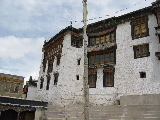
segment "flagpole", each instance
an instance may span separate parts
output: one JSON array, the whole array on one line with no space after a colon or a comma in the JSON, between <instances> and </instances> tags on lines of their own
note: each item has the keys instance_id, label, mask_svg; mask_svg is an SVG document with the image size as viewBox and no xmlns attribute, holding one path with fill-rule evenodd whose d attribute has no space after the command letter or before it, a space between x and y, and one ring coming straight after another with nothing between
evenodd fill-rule
<instances>
[{"instance_id":1,"label":"flagpole","mask_svg":"<svg viewBox=\"0 0 160 120\"><path fill-rule=\"evenodd\" d=\"M83 84L83 88L84 104L84 120L89 120L89 93L88 78L88 62L87 53L87 49L88 39L86 31L87 27L87 13L88 15L87 11L88 13L87 8L87 0L83 0L83 24L84 22L83 31L83 37L84 53L84 69Z\"/></svg>"}]
</instances>

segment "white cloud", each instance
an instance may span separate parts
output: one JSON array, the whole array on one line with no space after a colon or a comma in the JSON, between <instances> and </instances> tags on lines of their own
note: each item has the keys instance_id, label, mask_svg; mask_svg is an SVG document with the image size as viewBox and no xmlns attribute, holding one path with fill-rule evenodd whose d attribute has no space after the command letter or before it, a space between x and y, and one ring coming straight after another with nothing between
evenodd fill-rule
<instances>
[{"instance_id":1,"label":"white cloud","mask_svg":"<svg viewBox=\"0 0 160 120\"><path fill-rule=\"evenodd\" d=\"M27 76L34 75L35 78L35 73L38 74L39 72L39 68L41 60L42 50L44 39L45 38L39 38L35 39L29 38L17 38L13 36L7 36L9 37L1 38L0 39L1 44L0 51L0 72L3 73L7 73L25 77ZM38 77L37 75L36 78Z\"/></svg>"},{"instance_id":2,"label":"white cloud","mask_svg":"<svg viewBox=\"0 0 160 120\"><path fill-rule=\"evenodd\" d=\"M43 41L44 43L44 38L33 39L29 38L17 38L13 36L7 36L9 37L0 38L1 45L0 50L0 58L12 58L10 59L14 58L14 59L23 57L27 54L33 54L35 52L41 52L37 50L40 50L42 46ZM33 51L36 50L38 51Z\"/></svg>"}]
</instances>

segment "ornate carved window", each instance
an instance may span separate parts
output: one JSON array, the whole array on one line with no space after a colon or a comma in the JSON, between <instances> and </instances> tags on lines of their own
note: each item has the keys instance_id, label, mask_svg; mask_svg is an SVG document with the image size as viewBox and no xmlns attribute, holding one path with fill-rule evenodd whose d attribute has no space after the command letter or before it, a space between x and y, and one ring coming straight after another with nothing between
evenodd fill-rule
<instances>
[{"instance_id":1,"label":"ornate carved window","mask_svg":"<svg viewBox=\"0 0 160 120\"><path fill-rule=\"evenodd\" d=\"M106 67L105 69L104 67L103 74L103 87L113 87L114 85L114 68L112 67Z\"/></svg>"},{"instance_id":2,"label":"ornate carved window","mask_svg":"<svg viewBox=\"0 0 160 120\"><path fill-rule=\"evenodd\" d=\"M89 88L96 88L97 74L97 70L88 70L88 80Z\"/></svg>"},{"instance_id":3,"label":"ornate carved window","mask_svg":"<svg viewBox=\"0 0 160 120\"><path fill-rule=\"evenodd\" d=\"M46 64L48 60L48 71L47 71L48 73L52 72L53 68L53 63L56 56L57 58L57 65L61 64L60 63L60 60L62 51L63 43L62 45L63 39L63 37L61 36L58 38L54 39L54 41L49 43L50 44L48 44L43 48L45 52L44 52L43 67L43 72L45 72Z\"/></svg>"},{"instance_id":4,"label":"ornate carved window","mask_svg":"<svg viewBox=\"0 0 160 120\"><path fill-rule=\"evenodd\" d=\"M102 35L96 36L90 36L89 39L89 46L92 46L105 43L110 42L115 42L116 38L115 37L115 30L111 32L109 32L107 33Z\"/></svg>"},{"instance_id":5,"label":"ornate carved window","mask_svg":"<svg viewBox=\"0 0 160 120\"><path fill-rule=\"evenodd\" d=\"M131 22L132 30L132 39L140 38L141 37L145 37L149 35L148 24L148 18L147 17L143 17L141 18L137 18Z\"/></svg>"},{"instance_id":6,"label":"ornate carved window","mask_svg":"<svg viewBox=\"0 0 160 120\"><path fill-rule=\"evenodd\" d=\"M79 35L72 34L71 39L71 45L72 47L81 48L83 45L83 40L82 36L77 36Z\"/></svg>"},{"instance_id":7,"label":"ornate carved window","mask_svg":"<svg viewBox=\"0 0 160 120\"><path fill-rule=\"evenodd\" d=\"M134 55L135 60L136 58L147 57L150 55L149 48L149 44L144 44L140 45L134 46L133 45Z\"/></svg>"},{"instance_id":8,"label":"ornate carved window","mask_svg":"<svg viewBox=\"0 0 160 120\"><path fill-rule=\"evenodd\" d=\"M108 49L103 51L96 52L93 52L89 54L89 66L91 66L103 64L111 63L115 63L115 49L111 48L112 49Z\"/></svg>"}]
</instances>

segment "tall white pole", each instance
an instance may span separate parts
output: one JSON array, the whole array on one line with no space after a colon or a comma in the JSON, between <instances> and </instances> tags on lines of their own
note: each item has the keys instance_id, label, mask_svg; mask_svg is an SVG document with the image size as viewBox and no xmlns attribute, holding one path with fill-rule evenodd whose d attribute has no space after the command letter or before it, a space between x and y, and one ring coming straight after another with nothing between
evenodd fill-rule
<instances>
[{"instance_id":1,"label":"tall white pole","mask_svg":"<svg viewBox=\"0 0 160 120\"><path fill-rule=\"evenodd\" d=\"M83 94L84 98L84 120L89 120L89 93L88 78L88 62L87 53L87 49L88 39L86 31L87 27L87 13L88 15L87 6L87 0L83 0L83 24L84 22L83 31L83 37L84 53L84 74L83 78L84 76L83 81L83 92L84 96Z\"/></svg>"}]
</instances>

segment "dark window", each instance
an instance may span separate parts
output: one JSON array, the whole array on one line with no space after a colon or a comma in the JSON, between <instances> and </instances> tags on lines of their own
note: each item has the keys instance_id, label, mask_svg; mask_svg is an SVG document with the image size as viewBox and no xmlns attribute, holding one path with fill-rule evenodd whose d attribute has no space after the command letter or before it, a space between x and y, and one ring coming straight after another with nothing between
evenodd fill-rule
<instances>
[{"instance_id":1,"label":"dark window","mask_svg":"<svg viewBox=\"0 0 160 120\"><path fill-rule=\"evenodd\" d=\"M81 44L83 44L82 40L77 40L76 43L76 48L80 48L84 45Z\"/></svg>"},{"instance_id":2,"label":"dark window","mask_svg":"<svg viewBox=\"0 0 160 120\"><path fill-rule=\"evenodd\" d=\"M57 85L58 81L58 79L59 73L55 73L54 76L54 85Z\"/></svg>"},{"instance_id":3,"label":"dark window","mask_svg":"<svg viewBox=\"0 0 160 120\"><path fill-rule=\"evenodd\" d=\"M44 52L43 65L43 72L45 72L46 64L46 52Z\"/></svg>"},{"instance_id":4,"label":"dark window","mask_svg":"<svg viewBox=\"0 0 160 120\"><path fill-rule=\"evenodd\" d=\"M83 40L82 36L78 36L73 34L71 36L71 45L72 47L81 48L83 45Z\"/></svg>"},{"instance_id":5,"label":"dark window","mask_svg":"<svg viewBox=\"0 0 160 120\"><path fill-rule=\"evenodd\" d=\"M79 80L79 75L76 76L77 80Z\"/></svg>"},{"instance_id":6,"label":"dark window","mask_svg":"<svg viewBox=\"0 0 160 120\"><path fill-rule=\"evenodd\" d=\"M46 90L49 90L50 78L50 76L48 76L47 79L47 83Z\"/></svg>"},{"instance_id":7,"label":"dark window","mask_svg":"<svg viewBox=\"0 0 160 120\"><path fill-rule=\"evenodd\" d=\"M94 46L96 43L96 39L94 38L90 38L90 46Z\"/></svg>"},{"instance_id":8,"label":"dark window","mask_svg":"<svg viewBox=\"0 0 160 120\"><path fill-rule=\"evenodd\" d=\"M60 56L57 56L57 65L60 65Z\"/></svg>"},{"instance_id":9,"label":"dark window","mask_svg":"<svg viewBox=\"0 0 160 120\"><path fill-rule=\"evenodd\" d=\"M52 62L48 62L48 73L52 72L53 68L53 63Z\"/></svg>"},{"instance_id":10,"label":"dark window","mask_svg":"<svg viewBox=\"0 0 160 120\"><path fill-rule=\"evenodd\" d=\"M139 72L140 74L140 78L146 78L146 72Z\"/></svg>"},{"instance_id":11,"label":"dark window","mask_svg":"<svg viewBox=\"0 0 160 120\"><path fill-rule=\"evenodd\" d=\"M145 37L149 35L148 26L148 21L147 17L141 17L143 18L138 18L132 21L131 26L132 24L132 39L140 38L141 37Z\"/></svg>"},{"instance_id":12,"label":"dark window","mask_svg":"<svg viewBox=\"0 0 160 120\"><path fill-rule=\"evenodd\" d=\"M44 78L41 78L40 81L40 89L44 88L43 87Z\"/></svg>"},{"instance_id":13,"label":"dark window","mask_svg":"<svg viewBox=\"0 0 160 120\"><path fill-rule=\"evenodd\" d=\"M58 77L55 77L54 80L54 85L57 85L58 79Z\"/></svg>"},{"instance_id":14,"label":"dark window","mask_svg":"<svg viewBox=\"0 0 160 120\"><path fill-rule=\"evenodd\" d=\"M149 44L143 44L141 45L133 46L134 52L134 58L137 59L135 58L148 57L150 55L149 48Z\"/></svg>"},{"instance_id":15,"label":"dark window","mask_svg":"<svg viewBox=\"0 0 160 120\"><path fill-rule=\"evenodd\" d=\"M104 63L104 54L100 54L100 63Z\"/></svg>"},{"instance_id":16,"label":"dark window","mask_svg":"<svg viewBox=\"0 0 160 120\"><path fill-rule=\"evenodd\" d=\"M82 59L78 59L78 65L80 65L80 60Z\"/></svg>"},{"instance_id":17,"label":"dark window","mask_svg":"<svg viewBox=\"0 0 160 120\"><path fill-rule=\"evenodd\" d=\"M88 80L89 88L96 88L97 75L97 71L95 70L89 70L88 73Z\"/></svg>"},{"instance_id":18,"label":"dark window","mask_svg":"<svg viewBox=\"0 0 160 120\"><path fill-rule=\"evenodd\" d=\"M99 54L94 55L96 56L96 60L95 63L99 63L100 59L99 61Z\"/></svg>"},{"instance_id":19,"label":"dark window","mask_svg":"<svg viewBox=\"0 0 160 120\"><path fill-rule=\"evenodd\" d=\"M114 85L114 68L112 67L106 67L105 69L104 67L103 76L103 87L113 87Z\"/></svg>"}]
</instances>

